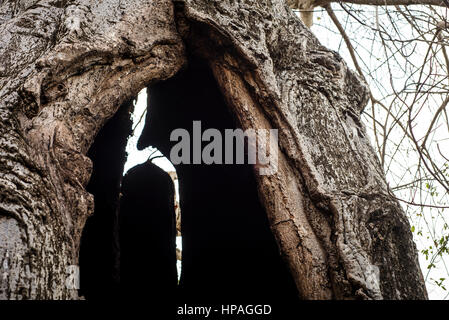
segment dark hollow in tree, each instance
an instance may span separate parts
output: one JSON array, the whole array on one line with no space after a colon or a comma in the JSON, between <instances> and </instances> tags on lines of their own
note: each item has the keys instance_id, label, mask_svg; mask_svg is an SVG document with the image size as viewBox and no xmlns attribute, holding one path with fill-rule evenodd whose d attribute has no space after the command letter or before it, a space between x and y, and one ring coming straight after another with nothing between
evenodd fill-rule
<instances>
[{"instance_id":1,"label":"dark hollow in tree","mask_svg":"<svg viewBox=\"0 0 449 320\"><path fill-rule=\"evenodd\" d=\"M151 298L155 301L173 301L177 280L175 244L174 187L170 176L160 168L150 163L141 164L131 169L121 181L126 160L126 143L132 129L130 114L132 110L132 101L122 106L100 131L88 153L93 163L93 172L87 190L95 196L95 213L89 218L83 231L80 254L80 264L81 282L80 295L90 300L125 299L146 299ZM123 196L119 202L120 191Z\"/></svg>"},{"instance_id":2,"label":"dark hollow in tree","mask_svg":"<svg viewBox=\"0 0 449 320\"><path fill-rule=\"evenodd\" d=\"M176 254L176 235L174 201L174 187L173 182L168 174L156 165L148 162L131 168L123 179L119 218L120 224L120 237L121 259L120 271L121 279L121 290L122 298L135 300L143 299L152 304L174 302L177 283Z\"/></svg>"},{"instance_id":3,"label":"dark hollow in tree","mask_svg":"<svg viewBox=\"0 0 449 320\"><path fill-rule=\"evenodd\" d=\"M93 172L86 190L94 195L95 203L94 214L88 219L82 233L80 255L80 283L81 287L80 294L88 299L97 300L117 297L119 285L119 256L118 233L118 207L121 181L126 160L126 143L132 129L132 122L130 118L133 106L131 101L122 105L118 111L106 124L98 134L88 153L93 163Z\"/></svg>"},{"instance_id":4,"label":"dark hollow in tree","mask_svg":"<svg viewBox=\"0 0 449 320\"><path fill-rule=\"evenodd\" d=\"M175 166L179 177L183 243L182 273L180 282L181 302L203 303L265 303L291 305L297 300L297 290L290 274L280 255L278 247L271 232L266 213L259 200L253 166L249 164L237 165L216 164L208 165L181 164ZM187 70L182 71L175 77L155 85L149 88L149 107L144 130L138 144L140 150L150 145L159 149L165 156L169 157L171 148L176 142L170 142L170 134L174 129L183 128L190 132L192 138L192 121L201 120L202 130L213 128L220 130L224 138L224 130L237 128L236 122L229 110L209 68L204 62L191 58Z\"/></svg>"}]
</instances>

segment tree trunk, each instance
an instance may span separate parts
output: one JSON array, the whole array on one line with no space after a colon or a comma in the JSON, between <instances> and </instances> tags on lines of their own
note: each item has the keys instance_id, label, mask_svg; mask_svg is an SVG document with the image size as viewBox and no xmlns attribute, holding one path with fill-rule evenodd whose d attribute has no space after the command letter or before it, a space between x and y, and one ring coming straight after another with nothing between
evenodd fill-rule
<instances>
[{"instance_id":1,"label":"tree trunk","mask_svg":"<svg viewBox=\"0 0 449 320\"><path fill-rule=\"evenodd\" d=\"M70 1L44 0L30 4L26 1L1 1L0 9L0 299L78 299L77 291L67 284L68 270L78 264L81 232L87 218L93 211L93 198L85 189L93 167L86 154L97 133L125 101L134 98L143 87L174 76L187 62L186 50L206 60L211 68L229 107L237 117L242 128L278 128L280 149L277 174L257 176L259 192L277 242L295 280L301 299L425 299L427 295L408 221L400 206L389 193L381 167L370 144L359 114L367 101L367 88L337 54L323 47L281 0L214 1L210 0L146 0Z\"/></svg>"}]
</instances>

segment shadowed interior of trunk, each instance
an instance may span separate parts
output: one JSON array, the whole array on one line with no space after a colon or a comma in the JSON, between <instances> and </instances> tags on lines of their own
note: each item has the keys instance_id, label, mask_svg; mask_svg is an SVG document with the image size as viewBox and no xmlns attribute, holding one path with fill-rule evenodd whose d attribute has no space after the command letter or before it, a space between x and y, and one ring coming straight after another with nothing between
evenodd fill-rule
<instances>
[{"instance_id":1,"label":"shadowed interior of trunk","mask_svg":"<svg viewBox=\"0 0 449 320\"><path fill-rule=\"evenodd\" d=\"M95 209L93 216L89 217L84 228L81 240L80 257L80 294L89 299L106 299L116 297L118 293L120 277L119 272L119 255L118 213L120 189L126 156L126 146L128 137L132 130L131 114L133 110L133 105L131 101L122 105L117 112L105 125L98 134L88 153L93 163L93 172L86 190L94 195Z\"/></svg>"},{"instance_id":2,"label":"shadowed interior of trunk","mask_svg":"<svg viewBox=\"0 0 449 320\"><path fill-rule=\"evenodd\" d=\"M127 120L116 114L100 132L89 153L94 163L94 172L88 190L95 195L95 212L86 225L82 241L80 260L81 274L81 292L87 299L112 295L107 289L118 280L117 276L106 277L101 271L112 270L120 253L122 266L121 275L122 285L119 290L113 292L116 297L124 297L119 293L134 292L140 298L154 298L156 292L151 291L151 279L158 279L161 290L176 297L179 303L214 303L293 304L298 298L296 286L282 258L271 230L265 210L260 203L253 164L175 164L179 179L183 244L181 280L174 295L173 272L176 278L176 262L173 258L174 237L170 232L175 225L171 217L171 208L163 209L168 213L165 218L153 219L151 211L158 205L156 199L162 199L162 203L172 196L172 185L166 184L168 177L147 165L136 166L125 176L122 186L122 202L119 222L117 218L119 188L125 157L126 138L124 144L122 134L113 129L123 127L118 122L129 123L129 112ZM174 129L183 128L192 134L192 121L201 121L202 131L214 127L224 134L224 129L236 129L238 125L228 107L207 64L192 57L187 68L174 77L149 87L148 111L144 130L138 144L139 150L151 145L158 149L169 159L171 148L178 142L170 141L170 134ZM121 252L116 251L118 224L121 230ZM141 265L128 259L141 254ZM107 287L97 279L111 280ZM134 195L126 200L131 189ZM168 276L160 276L150 273L160 273ZM163 251L152 250L156 247Z\"/></svg>"},{"instance_id":3,"label":"shadowed interior of trunk","mask_svg":"<svg viewBox=\"0 0 449 320\"><path fill-rule=\"evenodd\" d=\"M168 173L154 164L147 162L131 168L123 178L119 217L120 235L120 255L121 259L120 268L120 285L122 298L135 300L152 298L156 301L173 301L177 284L176 255L176 222L174 204L174 185Z\"/></svg>"},{"instance_id":4,"label":"shadowed interior of trunk","mask_svg":"<svg viewBox=\"0 0 449 320\"><path fill-rule=\"evenodd\" d=\"M180 186L180 202L182 213L183 255L180 287L183 300L194 302L210 302L221 303L233 301L243 301L255 303L281 301L290 302L298 298L294 282L281 258L277 245L270 229L266 213L259 200L254 167L249 164L181 164L175 166L178 174ZM166 157L170 157L170 150L177 142L170 141L170 134L174 129L183 128L193 137L192 128L192 121L201 121L202 131L211 128L218 129L224 138L224 129L236 129L236 122L227 106L210 69L204 62L191 58L188 68L173 78L149 87L147 120L138 147L143 148L150 145L159 149ZM209 142L202 142L203 147Z\"/></svg>"}]
</instances>

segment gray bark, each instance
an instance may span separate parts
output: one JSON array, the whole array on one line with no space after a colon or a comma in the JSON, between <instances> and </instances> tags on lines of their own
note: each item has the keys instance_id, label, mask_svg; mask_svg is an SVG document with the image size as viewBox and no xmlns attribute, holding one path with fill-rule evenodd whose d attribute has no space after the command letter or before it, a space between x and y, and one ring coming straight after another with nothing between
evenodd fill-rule
<instances>
[{"instance_id":1,"label":"gray bark","mask_svg":"<svg viewBox=\"0 0 449 320\"><path fill-rule=\"evenodd\" d=\"M42 1L0 1L0 299L78 299L76 291L66 287L67 267L78 264L80 234L87 218L93 212L93 198L85 190L93 166L86 154L96 134L123 102L135 96L143 87L172 76L186 63L185 44L196 54L207 59L229 105L243 128L279 128L280 154L277 175L257 176L260 194L282 253L288 263L302 299L423 299L427 296L407 218L396 201L388 194L383 172L369 141L359 115L367 100L367 88L335 53L323 47L281 0L182 0L148 0L68 1L46 0Z\"/></svg>"}]
</instances>

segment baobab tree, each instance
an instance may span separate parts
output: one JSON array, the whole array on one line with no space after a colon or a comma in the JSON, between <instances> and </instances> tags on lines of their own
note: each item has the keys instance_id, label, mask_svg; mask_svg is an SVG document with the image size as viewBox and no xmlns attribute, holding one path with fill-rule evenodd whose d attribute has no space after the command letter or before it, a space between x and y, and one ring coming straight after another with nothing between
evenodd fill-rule
<instances>
[{"instance_id":1,"label":"baobab tree","mask_svg":"<svg viewBox=\"0 0 449 320\"><path fill-rule=\"evenodd\" d=\"M281 253L295 282L300 298L308 299L426 299L427 295L408 220L398 202L389 192L381 166L360 119L360 114L368 102L370 91L361 77L349 69L339 55L323 47L282 0L259 1L159 0L60 1L44 0L31 4L18 1L1 2L0 61L0 186L0 297L6 299L78 299L78 292L67 285L67 267L78 265L81 234L87 218L92 214L94 199L86 190L92 171L92 163L87 154L98 132L113 115L143 88L173 77L195 57L206 61L228 106L242 129L279 129L279 147L278 170L274 175L256 175L258 193Z\"/></svg>"}]
</instances>

